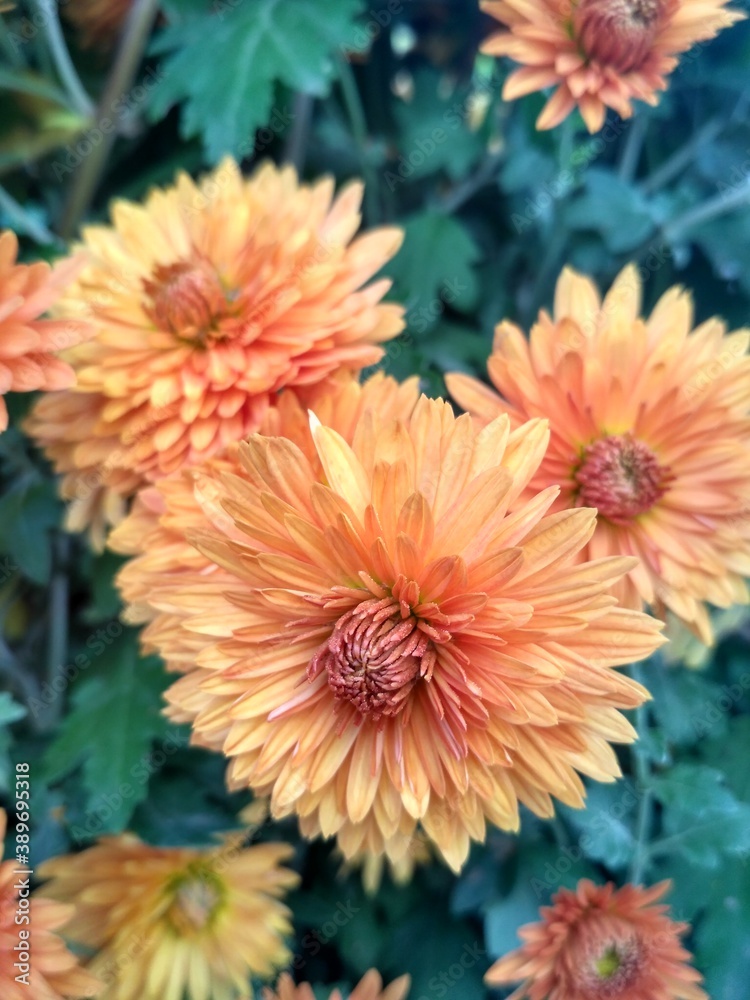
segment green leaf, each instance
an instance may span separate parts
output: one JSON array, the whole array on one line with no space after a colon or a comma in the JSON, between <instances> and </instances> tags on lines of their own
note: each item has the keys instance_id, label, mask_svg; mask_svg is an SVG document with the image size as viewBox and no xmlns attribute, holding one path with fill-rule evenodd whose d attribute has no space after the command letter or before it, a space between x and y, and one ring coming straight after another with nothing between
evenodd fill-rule
<instances>
[{"instance_id":1,"label":"green leaf","mask_svg":"<svg viewBox=\"0 0 750 1000\"><path fill-rule=\"evenodd\" d=\"M750 715L733 717L722 733L715 733L713 738L704 742L701 746L701 759L706 764L721 770L729 787L736 796L744 802L750 803L750 768L747 763L750 756ZM726 685L724 698L731 699L741 689L739 685Z\"/></svg>"},{"instance_id":2,"label":"green leaf","mask_svg":"<svg viewBox=\"0 0 750 1000\"><path fill-rule=\"evenodd\" d=\"M167 734L168 722L161 714L161 693L169 682L157 658L138 659L135 633L125 632L115 643L96 673L76 682L72 697L72 709L63 721L59 734L48 750L43 763L45 777L50 782L57 781L83 763L83 784L88 794L85 833L119 832L125 827L136 805L146 797L151 768L150 753L152 741Z\"/></svg>"},{"instance_id":3,"label":"green leaf","mask_svg":"<svg viewBox=\"0 0 750 1000\"><path fill-rule=\"evenodd\" d=\"M389 273L395 275L394 295L407 304L407 324L409 332L417 335L433 328L447 307L460 311L467 311L477 303L478 283L473 267L481 254L472 238L459 221L440 213L430 212L410 217L404 224L405 234L404 244L389 268Z\"/></svg>"},{"instance_id":4,"label":"green leaf","mask_svg":"<svg viewBox=\"0 0 750 1000\"><path fill-rule=\"evenodd\" d=\"M118 570L127 562L122 557L109 551L98 554L92 554L90 558L90 564L88 568L91 588L91 603L82 616L85 621L92 624L117 618L122 606L120 595L115 584L115 580Z\"/></svg>"},{"instance_id":5,"label":"green leaf","mask_svg":"<svg viewBox=\"0 0 750 1000\"><path fill-rule=\"evenodd\" d=\"M9 791L11 780L11 762L9 756L11 737L9 726L13 723L25 717L27 713L26 709L15 701L8 692L0 692L0 791L5 792Z\"/></svg>"},{"instance_id":6,"label":"green leaf","mask_svg":"<svg viewBox=\"0 0 750 1000\"><path fill-rule=\"evenodd\" d=\"M482 977L488 966L487 948L470 923L454 919L442 912L433 903L432 909L424 908L394 929L395 933L388 957L394 968L408 969L412 977L412 986L409 997L449 997L453 1000L473 1000L484 995Z\"/></svg>"},{"instance_id":7,"label":"green leaf","mask_svg":"<svg viewBox=\"0 0 750 1000\"><path fill-rule=\"evenodd\" d=\"M648 686L654 700L653 709L662 732L668 742L678 747L692 746L707 734L720 735L727 729L726 711L719 708L722 692L720 687L693 671L673 667L669 669L653 669L648 675Z\"/></svg>"},{"instance_id":8,"label":"green leaf","mask_svg":"<svg viewBox=\"0 0 750 1000\"><path fill-rule=\"evenodd\" d=\"M747 930L747 915L750 910L750 866L745 861L732 860L727 863L710 886L710 894L702 893L700 898L710 903L696 927L694 947L697 964L706 976L705 986L710 996L724 1000L746 1000L750 975L750 937ZM695 891L695 882L691 879Z\"/></svg>"},{"instance_id":9,"label":"green leaf","mask_svg":"<svg viewBox=\"0 0 750 1000\"><path fill-rule=\"evenodd\" d=\"M738 281L743 285L746 291L750 291L750 273L746 261L747 249L750 239L750 210L732 212L732 225L727 227L725 216L718 218L694 228L690 231L689 238L703 249L719 277L726 281ZM737 191L748 184L748 174L736 167L726 178L722 177L718 184L719 194L728 199L736 195Z\"/></svg>"},{"instance_id":10,"label":"green leaf","mask_svg":"<svg viewBox=\"0 0 750 1000\"><path fill-rule=\"evenodd\" d=\"M599 234L611 253L623 253L634 249L648 239L656 227L651 208L639 191L610 171L599 168L590 168L586 174L584 190L568 205L564 214L567 225L574 230L593 230Z\"/></svg>"},{"instance_id":11,"label":"green leaf","mask_svg":"<svg viewBox=\"0 0 750 1000\"><path fill-rule=\"evenodd\" d=\"M354 19L361 8L360 0L250 0L213 3L213 13L191 17L193 4L171 4L185 10L185 22L171 25L157 38L152 51L168 54L163 65L163 78L154 91L149 113L153 121L159 120L175 105L184 102L181 121L182 136L188 138L201 135L209 158L214 161L229 152L240 158L253 152L256 129L278 120L280 130L294 118L289 108L276 109L276 120L272 111L275 85L281 82L293 90L321 96L326 93L334 73L336 53L358 49L361 32L356 29Z\"/></svg>"},{"instance_id":12,"label":"green leaf","mask_svg":"<svg viewBox=\"0 0 750 1000\"><path fill-rule=\"evenodd\" d=\"M652 856L658 857L671 851L678 851L694 864L709 867L717 867L721 861L722 854L740 854L750 851L750 805L739 801L725 783L724 775L720 771L700 765L678 764L664 775L652 778L649 784L656 798L664 808L664 838L652 845Z\"/></svg>"},{"instance_id":13,"label":"green leaf","mask_svg":"<svg viewBox=\"0 0 750 1000\"><path fill-rule=\"evenodd\" d=\"M37 583L43 584L49 581L52 561L50 529L59 523L61 506L56 494L54 483L50 480L38 481L27 478L18 485L12 488L0 498L0 553L7 554L19 567L25 576Z\"/></svg>"},{"instance_id":14,"label":"green leaf","mask_svg":"<svg viewBox=\"0 0 750 1000\"><path fill-rule=\"evenodd\" d=\"M430 70L424 69L414 75L414 97L408 102L400 102L395 109L395 115L400 127L397 164L385 176L386 182L392 190L405 180L416 179L443 170L454 180L463 177L482 154L485 144L479 132L470 132L466 126L470 91L466 88L459 88L447 97L441 96L442 75Z\"/></svg>"},{"instance_id":15,"label":"green leaf","mask_svg":"<svg viewBox=\"0 0 750 1000\"><path fill-rule=\"evenodd\" d=\"M635 840L632 829L638 803L638 794L628 781L610 785L594 784L587 789L586 809L576 810L561 806L560 811L579 836L577 844L588 858L601 863L613 870L622 868L632 860L635 849Z\"/></svg>"}]
</instances>

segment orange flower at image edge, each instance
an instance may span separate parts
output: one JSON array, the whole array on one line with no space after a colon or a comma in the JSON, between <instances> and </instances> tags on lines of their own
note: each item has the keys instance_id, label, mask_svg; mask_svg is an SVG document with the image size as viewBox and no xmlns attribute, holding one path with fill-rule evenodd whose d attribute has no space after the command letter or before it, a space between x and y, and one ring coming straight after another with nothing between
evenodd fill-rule
<instances>
[{"instance_id":1,"label":"orange flower at image edge","mask_svg":"<svg viewBox=\"0 0 750 1000\"><path fill-rule=\"evenodd\" d=\"M347 859L363 850L399 861L409 851L420 826L455 870L462 867L472 839L483 840L486 819L506 829L517 829L519 800L543 817L553 815L553 796L577 808L584 804L580 772L608 782L621 773L610 742L631 742L635 732L618 710L638 706L648 693L612 668L646 657L662 642L657 621L616 606L609 589L633 564L621 557L582 564L577 556L595 528L595 511L578 509L548 516L557 488L520 500L547 448L545 423L535 420L512 433L504 416L477 434L468 415L457 419L446 402L421 398L411 416L397 421L369 409L349 442L332 428L314 422L314 458L285 438L254 436L240 447L237 473L206 472L196 496L203 506L205 527L188 535L215 570L200 560L161 582L149 597L147 576L140 592L158 613L179 618L177 633L169 623L170 661L189 660L196 664L167 693L174 718L193 723L193 740L228 755L230 784L270 796L272 816L298 815L303 836L335 836Z\"/></svg>"},{"instance_id":2,"label":"orange flower at image edge","mask_svg":"<svg viewBox=\"0 0 750 1000\"><path fill-rule=\"evenodd\" d=\"M397 250L403 236L397 228L380 229L354 238L360 224L361 184L349 184L336 198L331 178L300 185L293 169L264 164L247 180L229 158L198 184L182 173L173 188L153 191L142 206L119 200L112 208L113 225L86 227L82 252L89 264L58 307L61 316L90 320L96 337L65 355L79 376L75 389L39 400L27 423L27 430L64 475L63 495L72 501L67 525L73 530L93 529L95 540L101 546L108 525L122 518L125 500L141 485L207 459L256 429L281 388L308 389L342 368L357 371L380 360L381 346L403 329L402 307L380 301L391 284L386 278L367 284Z\"/></svg>"},{"instance_id":3,"label":"orange flower at image edge","mask_svg":"<svg viewBox=\"0 0 750 1000\"><path fill-rule=\"evenodd\" d=\"M101 983L89 973L81 969L75 956L70 953L57 933L73 917L73 907L41 898L37 894L21 899L17 886L26 882L24 867L13 860L0 862L0 996L5 1000L57 1000L95 996L101 988ZM0 809L0 858L2 857L7 817L5 811ZM20 924L15 920L18 913L21 918Z\"/></svg>"},{"instance_id":4,"label":"orange flower at image edge","mask_svg":"<svg viewBox=\"0 0 750 1000\"><path fill-rule=\"evenodd\" d=\"M39 890L47 897L71 904L76 909L67 929L70 939L95 952L89 967L105 984L97 1000L206 1000L236 1000L247 995L250 975L268 980L291 959L283 939L291 933L290 911L279 899L299 882L297 874L280 865L291 857L294 849L288 844L262 843L245 848L243 834L229 834L220 846L208 849L151 847L130 834L103 838L93 847L75 855L51 858L39 867L40 877L51 880Z\"/></svg>"},{"instance_id":5,"label":"orange flower at image edge","mask_svg":"<svg viewBox=\"0 0 750 1000\"><path fill-rule=\"evenodd\" d=\"M663 882L649 889L628 884L617 890L612 883L600 887L585 879L579 882L575 891L561 889L553 898L552 905L540 910L541 922L523 927L518 934L524 942L520 948L501 959L486 974L485 981L493 986L523 983L507 1000L657 1000L708 1000L708 996L700 987L701 975L688 964L692 956L681 946L680 938L690 929L688 924L675 922L668 916L669 908L656 902L669 890L670 882Z\"/></svg>"},{"instance_id":6,"label":"orange flower at image edge","mask_svg":"<svg viewBox=\"0 0 750 1000\"><path fill-rule=\"evenodd\" d=\"M67 388L75 383L75 374L72 368L54 355L93 334L93 330L81 321L39 319L57 300L66 284L72 281L81 264L80 260L72 258L51 268L45 261L29 265L17 264L18 240L13 231L5 231L0 236L0 433L8 427L8 413L2 396L9 391L26 392L39 389L52 390Z\"/></svg>"},{"instance_id":7,"label":"orange flower at image edge","mask_svg":"<svg viewBox=\"0 0 750 1000\"><path fill-rule=\"evenodd\" d=\"M591 133L602 128L608 106L625 118L632 116L632 99L657 104L656 92L667 88L666 77L677 67L677 56L746 16L739 11L726 9L727 0L531 0L484 0L483 9L509 29L488 37L482 50L491 55L508 56L522 65L506 81L502 96L507 101L550 87L557 88L538 118L537 129L557 127L577 105Z\"/></svg>"},{"instance_id":8,"label":"orange flower at image edge","mask_svg":"<svg viewBox=\"0 0 750 1000\"><path fill-rule=\"evenodd\" d=\"M452 396L483 425L507 411L516 426L533 417L550 419L551 444L530 485L533 492L558 483L562 487L554 509L597 507L599 514L596 530L584 553L587 559L616 555L637 556L638 562L614 589L622 604L636 608L648 603L662 615L665 605L707 643L713 638L706 602L721 607L749 601L745 578L750 572L750 329L726 335L726 325L714 317L693 330L692 298L678 286L664 293L648 319L641 318L641 281L633 265L623 270L603 302L593 282L566 268L558 282L552 318L543 310L527 341L520 329L507 322L499 325L487 370L497 392L466 375L450 374L446 380Z\"/></svg>"},{"instance_id":9,"label":"orange flower at image edge","mask_svg":"<svg viewBox=\"0 0 750 1000\"><path fill-rule=\"evenodd\" d=\"M348 996L347 1000L404 1000L408 992L410 980L408 976L403 976L384 988L381 975L375 970L371 968ZM311 985L305 983L296 986L289 974L284 974L280 978L274 990L264 989L262 1000L316 1000ZM343 1000L341 992L337 989L330 994L329 1000Z\"/></svg>"}]
</instances>

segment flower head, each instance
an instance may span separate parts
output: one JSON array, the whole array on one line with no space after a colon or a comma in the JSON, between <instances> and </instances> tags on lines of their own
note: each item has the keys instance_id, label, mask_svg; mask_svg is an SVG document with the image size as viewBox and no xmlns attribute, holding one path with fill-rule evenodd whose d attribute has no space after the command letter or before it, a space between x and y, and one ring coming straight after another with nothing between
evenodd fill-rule
<instances>
[{"instance_id":1,"label":"flower head","mask_svg":"<svg viewBox=\"0 0 750 1000\"><path fill-rule=\"evenodd\" d=\"M531 484L536 491L554 483L561 486L557 510L582 505L599 509L597 529L587 549L588 559L617 554L638 556L639 562L616 589L621 602L635 608L648 603L661 613L665 605L709 643L712 629L704 601L723 607L749 600L743 577L750 573L750 394L748 390L750 329L727 335L724 323L713 318L694 330L691 298L678 286L663 295L648 319L641 318L641 283L634 266L624 269L603 302L591 281L566 268L558 282L553 318L542 312L528 342L516 327L506 322L497 327L494 350L488 365L490 378L501 395L463 375L448 376L449 389L460 405L474 414L480 425L507 411L515 423L543 415L551 421L551 445Z\"/></svg>"},{"instance_id":2,"label":"flower head","mask_svg":"<svg viewBox=\"0 0 750 1000\"><path fill-rule=\"evenodd\" d=\"M509 29L491 36L482 49L489 54L509 56L522 65L507 80L502 94L507 101L551 86L556 88L536 122L539 129L555 128L577 105L591 133L602 128L608 106L626 119L632 115L632 99L657 104L656 92L667 88L666 78L678 64L677 56L744 17L741 12L726 9L727 0L539 0L531 4L521 0L484 0L484 9Z\"/></svg>"},{"instance_id":3,"label":"flower head","mask_svg":"<svg viewBox=\"0 0 750 1000\"><path fill-rule=\"evenodd\" d=\"M384 988L381 975L375 970L371 968L348 996L348 1000L404 1000L408 992L410 981L409 976L403 976L391 983L388 987ZM309 983L295 985L290 975L285 973L280 978L274 990L264 989L263 1000L315 1000L315 995ZM330 994L329 1000L343 1000L341 992L337 989Z\"/></svg>"},{"instance_id":4,"label":"flower head","mask_svg":"<svg viewBox=\"0 0 750 1000\"><path fill-rule=\"evenodd\" d=\"M87 266L60 305L61 315L89 319L97 333L91 342L67 354L79 377L75 390L44 400L28 421L28 430L65 474L64 496L72 500L71 523L120 513L122 499L144 484L205 460L256 429L282 388L309 389L342 368L355 371L375 362L383 355L379 344L395 336L403 326L401 307L380 301L391 283L383 279L366 284L400 246L400 230L380 229L353 239L360 222L361 184L348 185L335 200L333 182L326 178L310 186L299 184L293 169L266 164L246 180L231 159L197 185L183 174L172 189L153 191L144 205L116 202L111 226L91 226L83 232Z\"/></svg>"},{"instance_id":5,"label":"flower head","mask_svg":"<svg viewBox=\"0 0 750 1000\"><path fill-rule=\"evenodd\" d=\"M94 332L81 321L65 321L40 318L60 296L66 284L72 281L81 262L74 257L51 268L45 261L29 265L17 264L18 244L16 235L10 230L0 233L0 433L8 427L8 413L2 396L8 391L25 392L39 389L50 390L69 388L75 381L75 373L71 367L55 356L56 352L77 344Z\"/></svg>"},{"instance_id":6,"label":"flower head","mask_svg":"<svg viewBox=\"0 0 750 1000\"><path fill-rule=\"evenodd\" d=\"M133 557L118 574L117 583L127 606L126 614L132 623L151 622L141 636L146 652L159 651L170 671L187 672L195 667L195 658L200 647L181 626L182 619L193 609L177 610L170 597L175 588L198 577L220 588L233 586L233 576L191 545L187 536L210 529L217 520L229 531L233 520L220 508L221 491L219 481L222 474L243 475L237 444L202 466L165 479L140 491L128 516L110 533L109 546L116 551ZM283 392L276 406L265 413L259 429L262 433L286 438L295 443L322 472L311 434L306 406L314 408L322 420L351 444L360 420L371 419L376 412L381 419L408 419L420 395L416 377L399 384L393 379L377 373L363 384L344 371L331 380L304 393Z\"/></svg>"},{"instance_id":7,"label":"flower head","mask_svg":"<svg viewBox=\"0 0 750 1000\"><path fill-rule=\"evenodd\" d=\"M667 881L648 889L629 884L618 890L612 883L600 887L585 879L579 882L575 891L561 889L553 898L553 905L541 909L542 922L525 926L519 933L524 943L521 947L498 961L486 974L486 982L495 987L521 981L521 985L507 1000L627 1000L709 1000L699 985L703 977L688 964L691 956L681 945L680 938L689 928L688 924L674 922L668 915L668 906L656 903L670 887Z\"/></svg>"},{"instance_id":8,"label":"flower head","mask_svg":"<svg viewBox=\"0 0 750 1000\"><path fill-rule=\"evenodd\" d=\"M249 975L270 978L290 957L283 940L290 931L289 911L278 899L299 880L294 872L279 866L294 853L287 844L268 843L242 848L242 835L229 835L222 846L211 850L150 847L130 834L103 838L97 845L74 856L55 857L40 866L41 877L52 879L40 890L46 897L74 904L76 914L66 930L71 939L96 952L89 966L105 984L100 1000L203 1000L209 995L216 1000L234 1000L247 994Z\"/></svg>"},{"instance_id":9,"label":"flower head","mask_svg":"<svg viewBox=\"0 0 750 1000\"><path fill-rule=\"evenodd\" d=\"M576 556L595 528L595 511L580 509L547 516L556 488L519 501L548 444L543 420L510 432L508 418L500 418L477 434L468 415L457 419L447 403L421 398L411 416L397 421L368 410L349 441L313 416L314 460L289 439L256 435L239 446L240 473L216 476L204 510L212 525L191 537L202 554L226 574L217 584L203 566L166 585L155 598L160 611L178 614L195 667L166 695L178 718L193 721L194 740L228 755L230 782L269 796L274 817L297 813L305 836L335 835L346 858L362 850L403 859L420 825L455 870L464 862L471 838L483 839L486 819L508 829L517 829L519 800L544 817L553 813L552 795L576 807L584 802L579 770L608 782L620 772L609 741L630 741L635 734L616 709L638 705L646 696L644 689L611 668L646 656L661 642L656 621L616 606L608 590L633 562L622 558L580 564Z\"/></svg>"},{"instance_id":10,"label":"flower head","mask_svg":"<svg viewBox=\"0 0 750 1000\"><path fill-rule=\"evenodd\" d=\"M57 932L68 923L73 914L73 908L42 898L36 893L22 902L17 885L24 880L25 865L9 860L0 864L0 993L4 1000L24 1000L31 994L35 1000L59 1000L95 996L102 984L92 975L79 967L77 959L68 950ZM7 818L5 811L0 809L0 858L2 857ZM25 911L29 922L16 923L16 914L23 916ZM28 944L28 954L17 946ZM29 902L28 910L21 909L23 902ZM23 964L29 965L30 969L24 970Z\"/></svg>"}]
</instances>

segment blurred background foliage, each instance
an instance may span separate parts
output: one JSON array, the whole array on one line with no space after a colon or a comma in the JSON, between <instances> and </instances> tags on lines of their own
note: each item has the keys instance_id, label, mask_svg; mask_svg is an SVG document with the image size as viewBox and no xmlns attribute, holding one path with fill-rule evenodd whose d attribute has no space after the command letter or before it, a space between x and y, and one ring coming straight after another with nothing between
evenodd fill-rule
<instances>
[{"instance_id":1,"label":"blurred background foliage","mask_svg":"<svg viewBox=\"0 0 750 1000\"><path fill-rule=\"evenodd\" d=\"M248 168L264 157L293 162L303 175L366 178L365 224L396 222L407 230L403 249L387 270L395 280L392 296L407 305L408 331L387 349L385 368L400 379L417 372L429 394L444 393L443 372L455 368L483 375L495 323L507 317L529 326L540 307L550 307L556 276L568 262L606 286L629 259L640 265L648 308L674 282L694 291L698 321L719 313L736 327L750 314L750 22L740 24L684 57L659 105L626 122L611 116L600 135L589 136L576 116L549 134L534 131L541 96L505 105L499 96L508 68L476 53L491 24L471 0L145 0L112 6L132 9L118 48L110 31L97 40L76 21L76 0L6 3L0 30L0 224L20 233L26 258L57 256L85 219L104 219L112 197L138 198L182 169L196 174L231 154ZM397 886L386 873L375 895L366 895L359 872L344 872L328 844L301 842L294 824L260 825L259 839L283 836L295 842L303 884L294 897L296 976L319 983L352 982L372 964L388 975L412 973L414 1000L485 997L482 976L492 960L515 945L518 925L533 918L555 888L580 879L673 878L675 914L694 923L690 944L715 1000L745 1000L750 973L750 630L743 612L718 617L719 643L710 652L680 635L661 661L640 669L656 699L636 719L642 738L635 753L622 752L623 782L592 788L587 812L562 809L553 823L525 815L520 839L492 831L458 878L425 852L409 885ZM158 660L139 658L137 634L119 621L120 604L112 582L118 558L92 555L82 540L61 533L62 507L49 469L16 428L0 436L0 796L6 799L13 761L31 762L35 864L110 832L131 829L153 844L209 843L214 832L234 826L249 797L225 792L221 758L188 746L188 733L159 716L160 693L169 682ZM18 427L30 399L10 396L11 427Z\"/></svg>"}]
</instances>

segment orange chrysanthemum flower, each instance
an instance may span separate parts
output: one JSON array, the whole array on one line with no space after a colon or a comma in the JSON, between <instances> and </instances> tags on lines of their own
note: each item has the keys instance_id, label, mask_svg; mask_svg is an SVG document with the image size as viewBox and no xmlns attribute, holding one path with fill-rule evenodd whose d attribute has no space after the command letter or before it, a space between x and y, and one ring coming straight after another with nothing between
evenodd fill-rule
<instances>
[{"instance_id":1,"label":"orange chrysanthemum flower","mask_svg":"<svg viewBox=\"0 0 750 1000\"><path fill-rule=\"evenodd\" d=\"M45 261L29 265L17 264L18 244L16 235L11 231L0 233L0 433L8 427L8 413L2 396L9 391L26 392L39 389L54 390L71 387L76 379L72 368L54 355L58 351L71 347L93 334L93 330L80 321L66 321L38 318L50 308L74 276L81 262L75 258L62 262L52 269Z\"/></svg>"},{"instance_id":2,"label":"orange chrysanthemum flower","mask_svg":"<svg viewBox=\"0 0 750 1000\"><path fill-rule=\"evenodd\" d=\"M410 976L403 976L391 983L388 987L384 988L381 975L375 970L371 968L348 996L348 1000L404 1000L409 990ZM316 1000L311 986L306 983L295 985L290 975L285 973L280 978L274 990L267 989L263 990L263 1000ZM329 1000L343 1000L341 992L336 988L330 995Z\"/></svg>"},{"instance_id":3,"label":"orange chrysanthemum flower","mask_svg":"<svg viewBox=\"0 0 750 1000\"><path fill-rule=\"evenodd\" d=\"M409 420L384 420L369 410L350 442L314 420L315 463L291 440L256 435L238 448L243 474L218 476L205 509L208 517L220 510L211 527L193 539L200 550L232 578L215 585L203 569L188 573L159 596L158 607L181 615L192 654L202 644L196 668L172 686L167 696L180 718L193 719L195 740L230 757L229 782L270 796L273 817L298 814L304 836L335 835L346 858L362 850L399 860L408 851L419 823L455 870L465 861L471 838L483 839L486 818L508 829L517 829L519 799L543 817L553 814L552 795L576 807L584 802L579 770L607 782L620 772L608 740L629 742L635 733L616 709L638 705L647 695L643 688L610 668L649 655L661 642L658 622L617 606L608 589L633 563L621 558L580 565L576 557L595 527L595 511L581 509L545 516L558 491L553 487L517 506L548 445L545 422L535 421L510 434L508 418L500 418L477 435L468 416L456 419L447 403L421 399Z\"/></svg>"},{"instance_id":4,"label":"orange chrysanthemum flower","mask_svg":"<svg viewBox=\"0 0 750 1000\"><path fill-rule=\"evenodd\" d=\"M63 495L73 500L69 526L80 529L82 520L121 514L118 500L139 485L201 462L255 430L282 387L310 388L341 368L359 370L382 357L381 344L402 329L402 307L380 301L391 283L384 279L366 284L395 252L401 241L400 229L380 229L352 240L360 224L361 184L351 184L333 201L334 181L325 178L311 186L299 184L293 169L265 165L245 180L233 160L227 160L198 185L182 174L174 188L154 191L143 206L118 201L113 208L113 226L91 226L83 232L88 266L60 305L63 316L88 318L96 328L96 338L68 354L79 376L76 390L43 400L28 422L28 431L46 450L64 476Z\"/></svg>"},{"instance_id":5,"label":"orange chrysanthemum flower","mask_svg":"<svg viewBox=\"0 0 750 1000\"><path fill-rule=\"evenodd\" d=\"M80 43L83 48L94 48L108 51L116 41L133 4L133 0L69 0L62 9L67 20L77 28L80 34Z\"/></svg>"},{"instance_id":6,"label":"orange chrysanthemum flower","mask_svg":"<svg viewBox=\"0 0 750 1000\"><path fill-rule=\"evenodd\" d=\"M145 652L159 652L170 671L189 672L202 645L181 628L181 619L198 608L176 610L170 599L174 589L197 578L212 582L218 591L233 586L233 576L193 547L186 536L210 529L218 518L228 531L233 521L220 508L216 477L225 474L243 475L236 445L199 468L161 480L159 484L140 491L127 518L110 534L109 547L122 554L134 556L118 574L117 584L128 607L126 613L131 623L151 622L141 635ZM351 444L358 425L370 413L377 413L380 419L408 419L419 397L417 377L402 383L378 373L360 385L352 375L343 372L325 384L304 394L304 403L296 393L284 392L275 407L267 411L261 422L261 433L291 439L322 474L311 434L306 406L313 407L321 420Z\"/></svg>"},{"instance_id":7,"label":"orange chrysanthemum flower","mask_svg":"<svg viewBox=\"0 0 750 1000\"><path fill-rule=\"evenodd\" d=\"M744 18L742 12L726 9L727 0L534 0L485 0L482 7L509 29L491 36L482 47L487 54L509 56L523 66L511 74L504 85L503 98L508 101L551 86L556 88L536 122L539 130L557 127L577 105L590 133L602 128L608 106L625 119L633 115L632 100L637 99L656 105L656 91L667 89L666 77L676 68L679 56L698 42L713 38L719 31Z\"/></svg>"},{"instance_id":8,"label":"orange chrysanthemum flower","mask_svg":"<svg viewBox=\"0 0 750 1000\"><path fill-rule=\"evenodd\" d=\"M552 432L549 450L531 484L536 491L555 483L562 487L556 509L581 505L599 508L598 527L586 551L589 559L618 554L636 556L639 561L616 591L622 604L633 607L652 604L661 615L665 605L709 643L712 629L704 601L723 607L749 600L743 576L750 573L750 360L750 329L725 336L726 326L715 317L691 332L694 312L689 294L675 286L661 298L648 320L641 319L641 281L633 265L623 270L603 302L591 281L566 268L558 282L553 318L542 311L528 343L519 329L510 323L499 324L488 368L491 380L504 398L470 377L452 374L447 381L453 397L484 424L506 410L517 424L533 417L548 416Z\"/></svg>"},{"instance_id":9,"label":"orange chrysanthemum flower","mask_svg":"<svg viewBox=\"0 0 750 1000\"><path fill-rule=\"evenodd\" d=\"M68 950L56 932L70 920L74 908L41 898L35 893L29 900L26 867L11 860L0 863L0 994L4 1000L59 1000L95 996L102 984L89 973L80 968L77 959ZM2 858L7 818L6 812L0 808L0 859ZM21 922L15 921L18 913Z\"/></svg>"},{"instance_id":10,"label":"orange chrysanthemum flower","mask_svg":"<svg viewBox=\"0 0 750 1000\"><path fill-rule=\"evenodd\" d=\"M636 1000L709 1000L698 984L703 979L688 963L692 955L681 946L680 938L689 928L688 924L674 922L668 915L669 907L655 904L671 886L667 881L648 889L629 884L618 890L612 883L600 887L583 878L574 891L562 889L553 897L553 905L539 910L543 921L523 927L519 933L524 943L520 948L501 959L487 973L485 981L494 986L523 982L508 1000Z\"/></svg>"},{"instance_id":11,"label":"orange chrysanthemum flower","mask_svg":"<svg viewBox=\"0 0 750 1000\"><path fill-rule=\"evenodd\" d=\"M39 867L40 875L52 880L39 891L50 898L74 904L76 914L66 930L71 939L96 952L89 967L105 984L99 1000L206 1000L234 1000L247 996L249 975L268 979L291 958L283 938L291 932L290 912L279 898L299 881L296 873L279 866L293 854L291 846L272 842L243 848L243 835L229 835L217 849L153 848L130 834L103 838L97 845L76 855L52 858Z\"/></svg>"}]
</instances>

